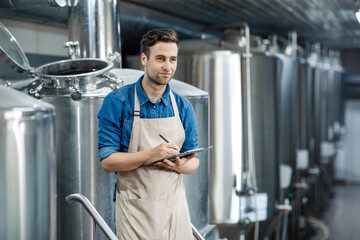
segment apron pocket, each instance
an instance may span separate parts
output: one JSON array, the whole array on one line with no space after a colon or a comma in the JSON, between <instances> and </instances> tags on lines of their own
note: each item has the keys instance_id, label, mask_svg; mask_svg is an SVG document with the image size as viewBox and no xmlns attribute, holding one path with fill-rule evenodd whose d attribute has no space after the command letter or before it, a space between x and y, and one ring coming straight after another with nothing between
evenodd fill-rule
<instances>
[{"instance_id":1,"label":"apron pocket","mask_svg":"<svg viewBox=\"0 0 360 240\"><path fill-rule=\"evenodd\" d=\"M166 197L162 197L155 200L153 199L128 199L128 210L129 221L133 229L137 230L135 234L141 239L166 239L168 234L170 215L169 217L168 202Z\"/></svg>"}]
</instances>

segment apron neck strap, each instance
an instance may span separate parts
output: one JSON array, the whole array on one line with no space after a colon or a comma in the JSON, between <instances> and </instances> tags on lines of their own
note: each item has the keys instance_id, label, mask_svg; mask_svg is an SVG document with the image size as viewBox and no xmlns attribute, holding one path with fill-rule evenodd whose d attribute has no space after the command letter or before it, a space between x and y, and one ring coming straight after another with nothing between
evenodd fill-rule
<instances>
[{"instance_id":1,"label":"apron neck strap","mask_svg":"<svg viewBox=\"0 0 360 240\"><path fill-rule=\"evenodd\" d=\"M133 127L131 137L131 141L135 144L131 144L131 148L130 146L128 152L137 152L139 139L140 119L140 103L137 94L136 87L135 85L134 98L134 110L133 114L134 118L133 123ZM179 115L179 113L178 108L176 103L175 98L171 90L170 91L170 97L173 110L174 113L174 117L178 117Z\"/></svg>"},{"instance_id":2,"label":"apron neck strap","mask_svg":"<svg viewBox=\"0 0 360 240\"><path fill-rule=\"evenodd\" d=\"M140 118L140 103L137 94L136 87L135 85L134 100L134 113L133 111L134 117ZM179 116L179 112L177 106L175 98L172 91L171 89L169 94L173 110L174 116Z\"/></svg>"}]
</instances>

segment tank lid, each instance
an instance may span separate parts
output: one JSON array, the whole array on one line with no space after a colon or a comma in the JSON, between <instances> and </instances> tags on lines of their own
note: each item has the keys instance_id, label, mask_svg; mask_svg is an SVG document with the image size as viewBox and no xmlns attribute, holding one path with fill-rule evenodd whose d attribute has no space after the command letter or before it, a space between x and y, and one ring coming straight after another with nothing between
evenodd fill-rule
<instances>
[{"instance_id":1,"label":"tank lid","mask_svg":"<svg viewBox=\"0 0 360 240\"><path fill-rule=\"evenodd\" d=\"M16 90L6 87L0 85L0 112L5 111L12 109L21 109L21 111L36 111L40 110L42 111L53 110L53 106L50 104L36 99L26 94Z\"/></svg>"},{"instance_id":2,"label":"tank lid","mask_svg":"<svg viewBox=\"0 0 360 240\"><path fill-rule=\"evenodd\" d=\"M21 73L30 70L30 65L28 59L25 54L16 40L13 36L4 25L0 22L0 57L4 59L7 64L18 72Z\"/></svg>"}]
</instances>

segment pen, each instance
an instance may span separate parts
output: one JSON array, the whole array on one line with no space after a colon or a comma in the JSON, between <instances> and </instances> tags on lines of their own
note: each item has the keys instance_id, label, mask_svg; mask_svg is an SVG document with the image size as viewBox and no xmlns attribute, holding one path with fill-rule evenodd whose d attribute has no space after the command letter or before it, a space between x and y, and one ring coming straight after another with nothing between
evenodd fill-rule
<instances>
[{"instance_id":1,"label":"pen","mask_svg":"<svg viewBox=\"0 0 360 240\"><path fill-rule=\"evenodd\" d=\"M164 137L160 134L159 135L165 142L169 143L169 141Z\"/></svg>"}]
</instances>

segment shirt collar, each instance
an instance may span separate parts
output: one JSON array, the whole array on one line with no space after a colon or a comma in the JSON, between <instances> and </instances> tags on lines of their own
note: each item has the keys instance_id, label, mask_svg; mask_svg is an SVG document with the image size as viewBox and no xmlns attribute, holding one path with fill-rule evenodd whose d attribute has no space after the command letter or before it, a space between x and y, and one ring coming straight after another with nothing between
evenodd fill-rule
<instances>
[{"instance_id":1,"label":"shirt collar","mask_svg":"<svg viewBox=\"0 0 360 240\"><path fill-rule=\"evenodd\" d=\"M149 98L144 91L142 87L141 82L144 76L143 74L136 83L136 89L140 105L141 106L147 102L152 102ZM169 103L170 99L169 97L170 91L169 83L166 88L165 92L161 98L159 98L161 103L162 101L165 105L166 107Z\"/></svg>"}]
</instances>

